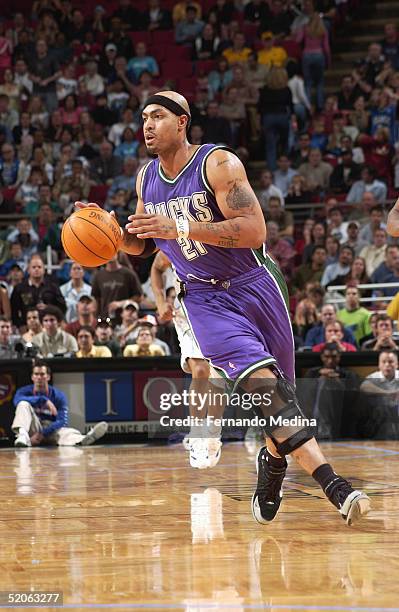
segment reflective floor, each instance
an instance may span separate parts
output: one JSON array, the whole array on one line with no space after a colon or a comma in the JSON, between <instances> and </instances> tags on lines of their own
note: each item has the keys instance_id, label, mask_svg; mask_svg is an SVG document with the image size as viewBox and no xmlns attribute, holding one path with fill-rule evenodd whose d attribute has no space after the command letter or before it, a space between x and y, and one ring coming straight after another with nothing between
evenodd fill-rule
<instances>
[{"instance_id":1,"label":"reflective floor","mask_svg":"<svg viewBox=\"0 0 399 612\"><path fill-rule=\"evenodd\" d=\"M239 443L224 445L221 463L212 470L198 471L188 467L188 455L181 447L112 446L77 448L0 450L0 591L63 591L66 607L81 610L151 609L196 612L211 610L243 611L261 609L286 612L297 610L382 610L399 610L399 442L323 444L325 453L337 471L368 492L372 500L372 513L355 528L349 528L325 499L312 479L290 462L283 504L277 519L267 527L255 524L250 511L250 500L256 479L254 460L256 447Z\"/></svg>"}]
</instances>

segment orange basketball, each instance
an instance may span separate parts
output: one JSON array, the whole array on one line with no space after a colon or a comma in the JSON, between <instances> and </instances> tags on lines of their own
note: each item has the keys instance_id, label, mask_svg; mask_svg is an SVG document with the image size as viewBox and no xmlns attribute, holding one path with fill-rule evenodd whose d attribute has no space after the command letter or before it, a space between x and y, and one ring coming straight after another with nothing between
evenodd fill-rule
<instances>
[{"instance_id":1,"label":"orange basketball","mask_svg":"<svg viewBox=\"0 0 399 612\"><path fill-rule=\"evenodd\" d=\"M120 227L116 219L107 212L101 209L87 207L72 214L63 225L61 237L63 247L68 257L83 266L88 267L97 267L103 265L113 258L117 251L119 242L121 238L121 232Z\"/></svg>"}]
</instances>

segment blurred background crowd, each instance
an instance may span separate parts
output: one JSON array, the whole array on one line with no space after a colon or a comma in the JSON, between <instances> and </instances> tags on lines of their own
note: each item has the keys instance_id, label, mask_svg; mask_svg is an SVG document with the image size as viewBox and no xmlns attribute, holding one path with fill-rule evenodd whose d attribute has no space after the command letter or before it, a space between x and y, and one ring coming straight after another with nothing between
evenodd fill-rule
<instances>
[{"instance_id":1,"label":"blurred background crowd","mask_svg":"<svg viewBox=\"0 0 399 612\"><path fill-rule=\"evenodd\" d=\"M201 2L165 0L113 0L100 4L95 0L19 0L0 11L0 359L38 353L44 357L67 354L83 357L166 355L180 352L173 326L158 320L149 278L152 260L137 260L122 254L99 270L85 270L67 260L60 241L60 231L76 200L95 201L116 212L121 225L136 207L135 181L138 171L148 160L141 129L141 108L148 96L162 89L175 89L188 98L193 116L189 138L192 143L212 142L232 146L246 167L267 222L267 249L282 269L289 285L296 346L299 350L321 351L326 343L335 343L340 351L397 349L396 324L399 314L399 247L385 232L386 213L399 188L399 148L397 106L399 95L399 43L395 21L388 17L373 20L374 33L365 38L359 14L373 16L373 2L361 3L357 0L208 0ZM164 284L171 304L176 297L172 279L168 274Z\"/></svg>"}]
</instances>

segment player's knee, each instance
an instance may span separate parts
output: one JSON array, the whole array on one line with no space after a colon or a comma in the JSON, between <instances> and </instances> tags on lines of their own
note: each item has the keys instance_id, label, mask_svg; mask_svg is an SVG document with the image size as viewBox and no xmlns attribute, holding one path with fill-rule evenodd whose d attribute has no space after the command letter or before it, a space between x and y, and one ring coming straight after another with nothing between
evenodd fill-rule
<instances>
[{"instance_id":1,"label":"player's knee","mask_svg":"<svg viewBox=\"0 0 399 612\"><path fill-rule=\"evenodd\" d=\"M209 379L210 371L208 363L202 360L190 359L189 362L190 364L192 377L195 379Z\"/></svg>"},{"instance_id":2,"label":"player's knee","mask_svg":"<svg viewBox=\"0 0 399 612\"><path fill-rule=\"evenodd\" d=\"M22 400L17 404L16 409L17 410L29 410L29 412L32 408L31 404L27 401L26 400Z\"/></svg>"}]
</instances>

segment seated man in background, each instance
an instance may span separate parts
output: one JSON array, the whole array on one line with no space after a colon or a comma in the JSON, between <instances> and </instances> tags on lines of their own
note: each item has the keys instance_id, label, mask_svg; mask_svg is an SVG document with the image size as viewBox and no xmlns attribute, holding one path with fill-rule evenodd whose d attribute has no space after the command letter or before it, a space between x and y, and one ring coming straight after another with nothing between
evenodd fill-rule
<instances>
[{"instance_id":1,"label":"seated man in background","mask_svg":"<svg viewBox=\"0 0 399 612\"><path fill-rule=\"evenodd\" d=\"M41 332L42 332L42 326L40 320L39 312L37 308L33 307L28 309L26 315L27 331L23 334L22 338L24 342L28 343L32 342L33 337Z\"/></svg>"},{"instance_id":2,"label":"seated man in background","mask_svg":"<svg viewBox=\"0 0 399 612\"><path fill-rule=\"evenodd\" d=\"M353 345L344 341L343 339L344 335L344 327L342 323L338 320L328 323L325 327L325 342L313 346L312 351L315 352L320 352L324 348L326 344L335 343L338 347L341 352L356 352L357 348Z\"/></svg>"},{"instance_id":3,"label":"seated man in background","mask_svg":"<svg viewBox=\"0 0 399 612\"><path fill-rule=\"evenodd\" d=\"M155 335L150 326L143 326L138 329L136 344L126 346L123 352L123 357L147 357L166 356L162 348L154 343Z\"/></svg>"},{"instance_id":4,"label":"seated man in background","mask_svg":"<svg viewBox=\"0 0 399 612\"><path fill-rule=\"evenodd\" d=\"M92 327L88 326L82 326L79 330L77 334L77 341L79 349L76 353L76 358L95 358L112 357L111 351L108 347L104 346L98 346L94 345L95 333Z\"/></svg>"},{"instance_id":5,"label":"seated man in background","mask_svg":"<svg viewBox=\"0 0 399 612\"><path fill-rule=\"evenodd\" d=\"M371 332L371 329L369 321L371 312L365 308L360 306L360 296L358 288L354 286L347 286L345 293L345 307L339 310L337 314L337 319L341 321L343 324L351 329L354 335L356 342L359 343L360 339Z\"/></svg>"},{"instance_id":6,"label":"seated man in background","mask_svg":"<svg viewBox=\"0 0 399 612\"><path fill-rule=\"evenodd\" d=\"M359 404L359 417L357 426L360 434L365 438L380 439L399 439L398 406L399 378L397 351L385 350L379 354L378 365L378 370L368 375L361 385L360 389L362 393Z\"/></svg>"},{"instance_id":7,"label":"seated man in background","mask_svg":"<svg viewBox=\"0 0 399 612\"><path fill-rule=\"evenodd\" d=\"M84 269L79 263L73 262L70 269L70 280L66 283L60 286L60 290L65 300L67 307L65 318L66 322L69 323L73 321L77 318L77 303L82 295L91 296L91 286L84 282Z\"/></svg>"},{"instance_id":8,"label":"seated man in background","mask_svg":"<svg viewBox=\"0 0 399 612\"><path fill-rule=\"evenodd\" d=\"M325 329L327 324L337 321L336 310L333 304L324 304L321 309L320 318L320 323L310 329L307 333L305 339L305 346L312 347L315 345L325 342ZM343 341L351 344L356 345L355 339L350 329L344 327L344 332Z\"/></svg>"},{"instance_id":9,"label":"seated man in background","mask_svg":"<svg viewBox=\"0 0 399 612\"><path fill-rule=\"evenodd\" d=\"M100 319L97 323L95 330L95 340L94 342L95 346L102 347L100 346L107 347L111 352L113 357L120 357L122 356L120 344L114 336L114 331L107 319L102 320Z\"/></svg>"},{"instance_id":10,"label":"seated man in background","mask_svg":"<svg viewBox=\"0 0 399 612\"><path fill-rule=\"evenodd\" d=\"M15 359L21 356L16 349L16 345L18 342L19 337L12 335L12 327L11 322L8 318L4 316L0 316L0 359Z\"/></svg>"},{"instance_id":11,"label":"seated man in background","mask_svg":"<svg viewBox=\"0 0 399 612\"><path fill-rule=\"evenodd\" d=\"M78 348L76 340L72 335L61 329L61 323L63 319L61 311L55 306L47 306L40 314L41 323L43 327L43 331L32 337L32 342L38 349L41 357L47 358L57 356L61 356L70 355L76 352Z\"/></svg>"},{"instance_id":12,"label":"seated man in background","mask_svg":"<svg viewBox=\"0 0 399 612\"><path fill-rule=\"evenodd\" d=\"M64 393L49 384L51 373L50 367L42 361L36 360L33 365L31 376L33 383L18 389L13 400L16 408L15 416L12 425L12 429L16 436L15 446L20 447L38 446L42 444L53 444L61 446L73 446L78 444L83 446L92 444L106 433L108 425L104 422L99 422L85 435L75 429L67 427L68 421L68 404Z\"/></svg>"},{"instance_id":13,"label":"seated man in background","mask_svg":"<svg viewBox=\"0 0 399 612\"><path fill-rule=\"evenodd\" d=\"M65 331L76 338L79 329L83 326L89 326L95 329L97 322L96 314L97 306L96 301L92 295L88 294L83 294L78 298L76 312L77 310L77 317L65 326Z\"/></svg>"},{"instance_id":14,"label":"seated man in background","mask_svg":"<svg viewBox=\"0 0 399 612\"><path fill-rule=\"evenodd\" d=\"M345 428L343 426L351 407L355 400L359 385L358 376L347 369L340 367L341 351L337 343L332 342L324 345L320 352L321 365L310 369L306 372L305 379L298 381L299 396L303 401L305 416L317 419L318 433L316 437L326 439L336 439L342 436Z\"/></svg>"},{"instance_id":15,"label":"seated man in background","mask_svg":"<svg viewBox=\"0 0 399 612\"><path fill-rule=\"evenodd\" d=\"M393 324L391 318L385 314L378 314L376 322L376 337L363 342L361 346L361 350L374 350L372 351L394 350L394 351L399 349L399 342L395 341L393 337Z\"/></svg>"}]
</instances>

